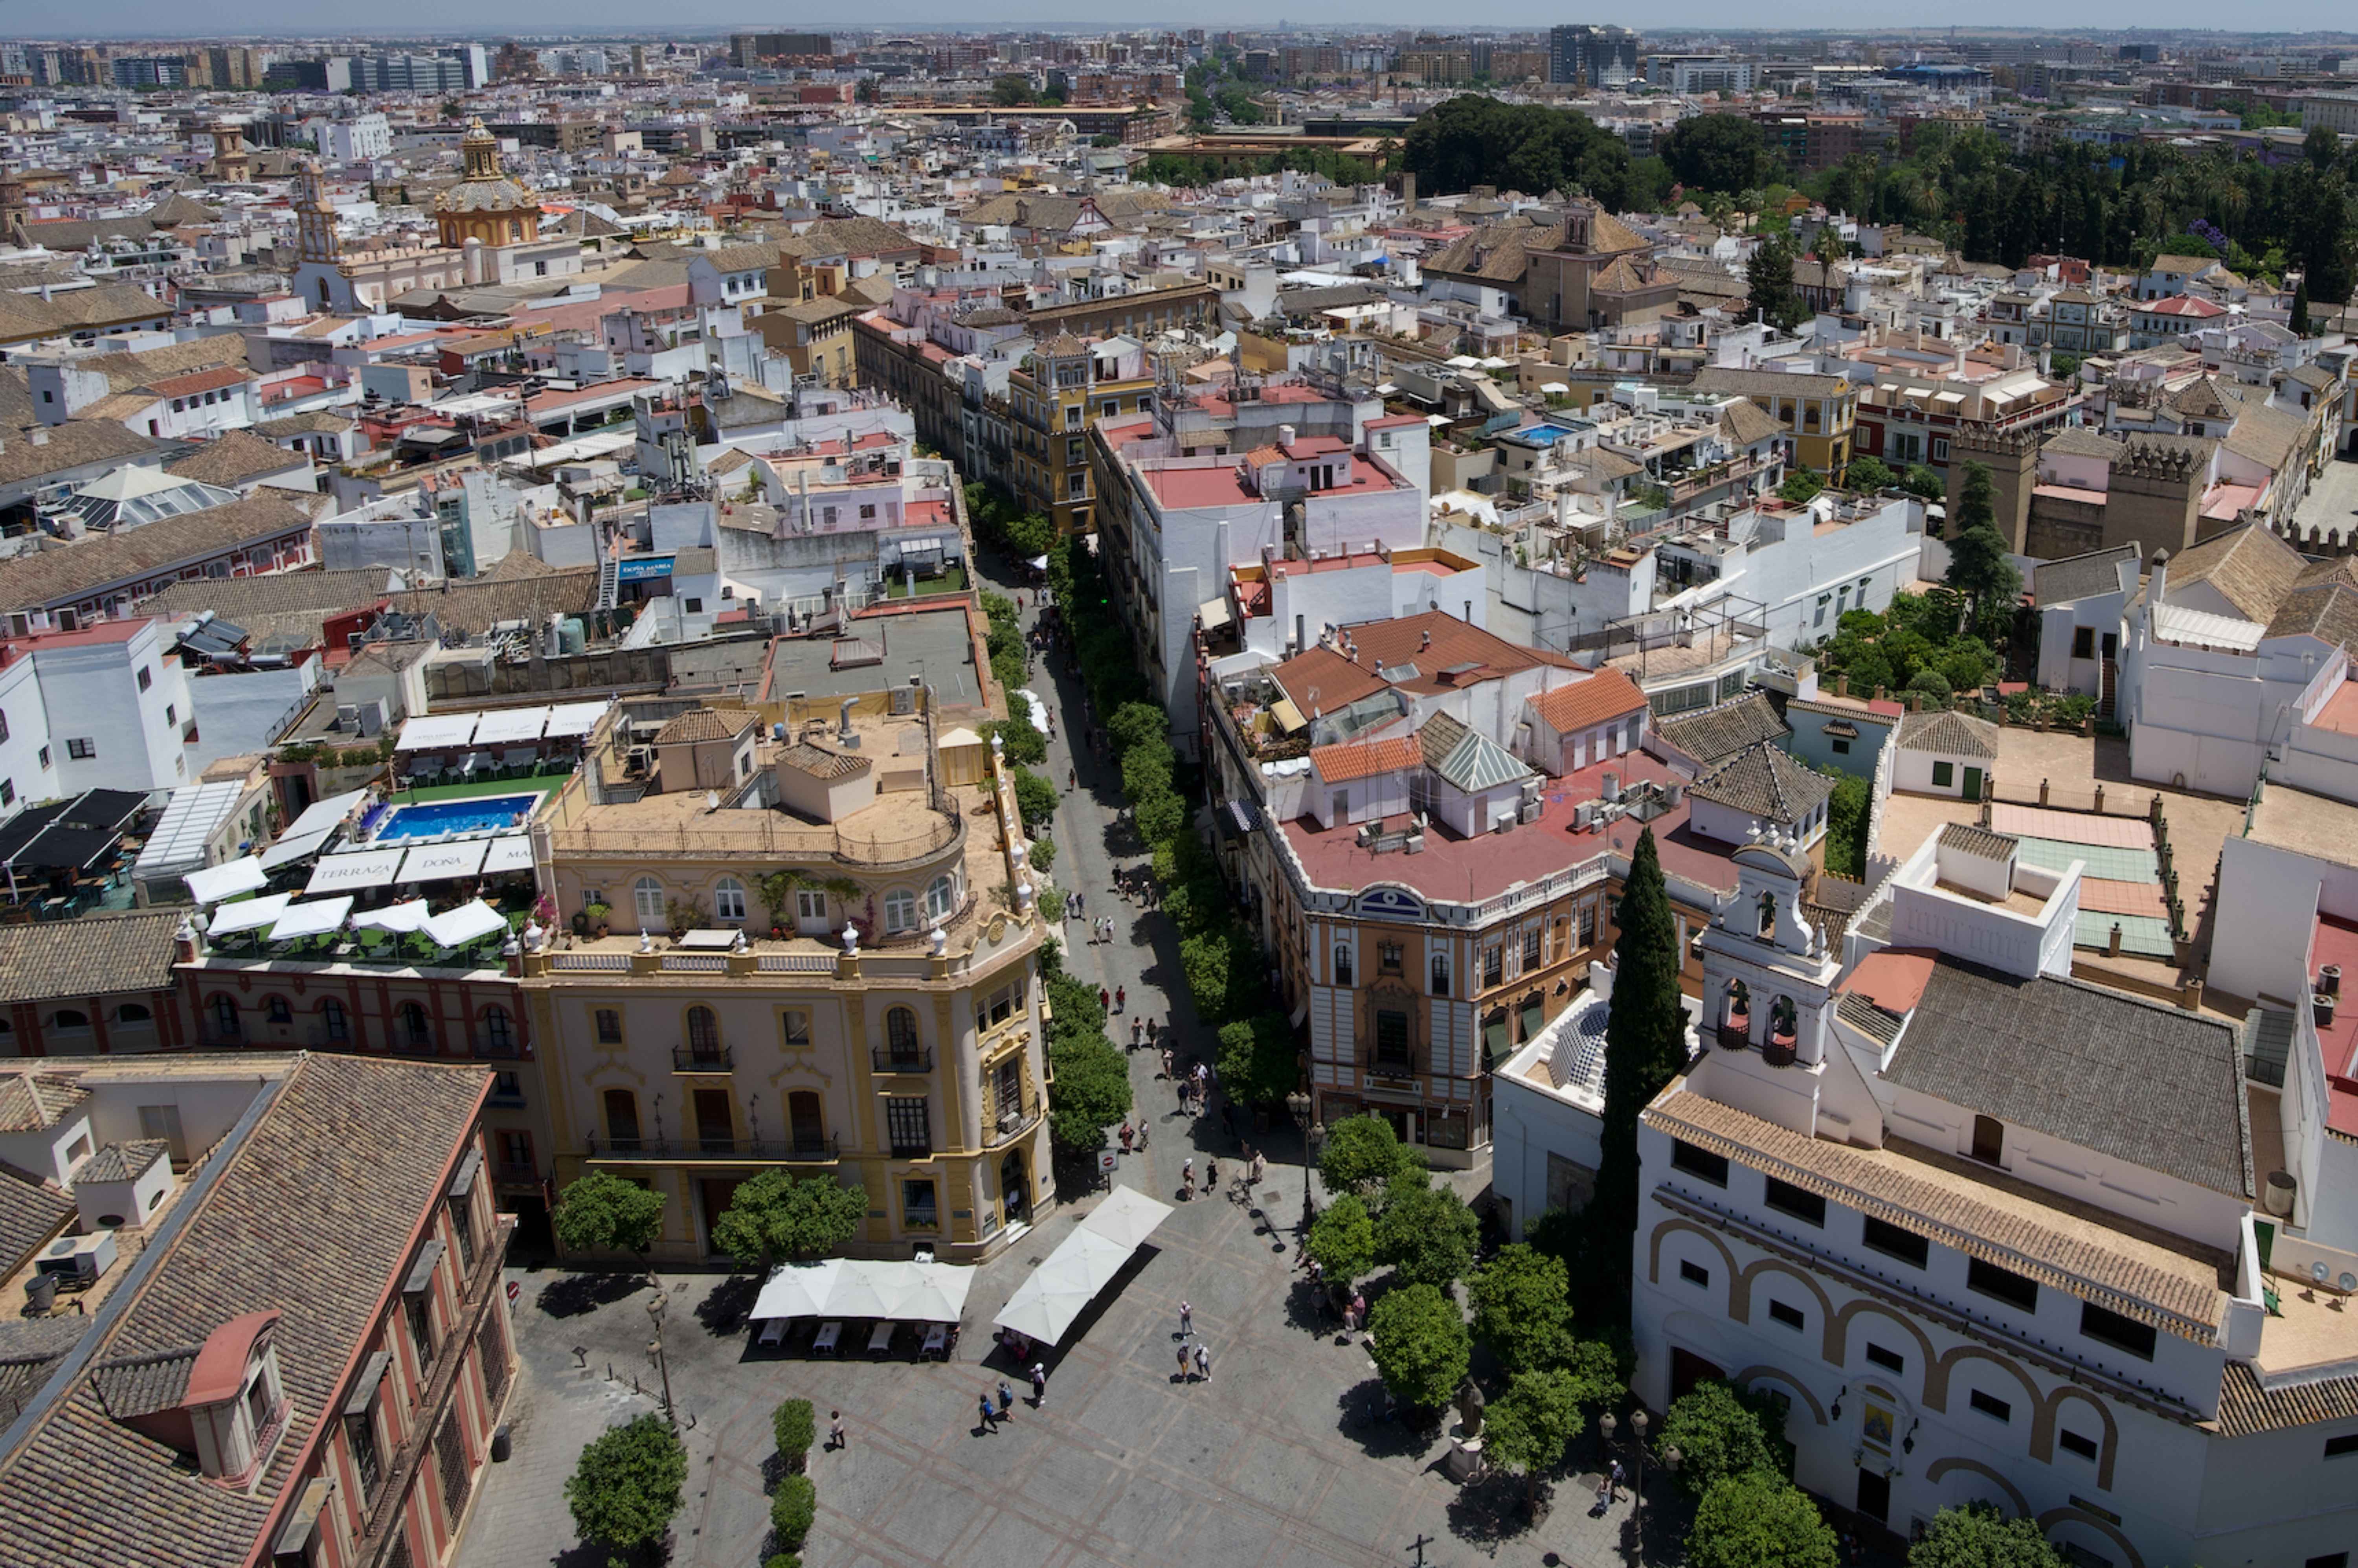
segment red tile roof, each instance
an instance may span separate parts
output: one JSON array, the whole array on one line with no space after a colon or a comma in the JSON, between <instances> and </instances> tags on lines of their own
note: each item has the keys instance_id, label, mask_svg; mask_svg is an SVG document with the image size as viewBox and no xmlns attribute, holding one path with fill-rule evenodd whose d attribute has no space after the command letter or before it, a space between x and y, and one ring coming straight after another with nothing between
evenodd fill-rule
<instances>
[{"instance_id":1,"label":"red tile roof","mask_svg":"<svg viewBox=\"0 0 2358 1568\"><path fill-rule=\"evenodd\" d=\"M1310 759L1320 777L1327 783L1344 783L1365 777L1421 766L1422 755L1416 736L1410 735L1333 745L1312 750Z\"/></svg>"},{"instance_id":2,"label":"red tile roof","mask_svg":"<svg viewBox=\"0 0 2358 1568\"><path fill-rule=\"evenodd\" d=\"M1617 669L1605 669L1583 681L1562 687L1529 699L1533 709L1561 734L1585 730L1647 707L1646 696L1627 675Z\"/></svg>"}]
</instances>

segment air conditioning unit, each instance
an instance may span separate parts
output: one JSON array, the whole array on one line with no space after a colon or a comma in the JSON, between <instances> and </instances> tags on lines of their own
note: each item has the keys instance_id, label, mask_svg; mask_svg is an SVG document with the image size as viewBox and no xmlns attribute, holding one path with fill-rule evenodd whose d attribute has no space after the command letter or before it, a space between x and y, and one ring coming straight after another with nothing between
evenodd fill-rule
<instances>
[{"instance_id":1,"label":"air conditioning unit","mask_svg":"<svg viewBox=\"0 0 2358 1568\"><path fill-rule=\"evenodd\" d=\"M898 687L890 689L891 713L895 716L908 716L915 711L915 690L906 687Z\"/></svg>"},{"instance_id":2,"label":"air conditioning unit","mask_svg":"<svg viewBox=\"0 0 2358 1568\"><path fill-rule=\"evenodd\" d=\"M1596 805L1593 802L1581 802L1575 806L1574 824L1575 832L1587 832L1594 826L1596 815Z\"/></svg>"},{"instance_id":3,"label":"air conditioning unit","mask_svg":"<svg viewBox=\"0 0 2358 1568\"><path fill-rule=\"evenodd\" d=\"M1517 814L1517 820L1524 824L1534 824L1540 821L1543 808L1543 803L1538 800L1530 800L1521 804Z\"/></svg>"},{"instance_id":4,"label":"air conditioning unit","mask_svg":"<svg viewBox=\"0 0 2358 1568\"><path fill-rule=\"evenodd\" d=\"M84 1235L61 1237L43 1250L37 1261L38 1271L87 1282L101 1278L117 1259L116 1234L109 1228Z\"/></svg>"},{"instance_id":5,"label":"air conditioning unit","mask_svg":"<svg viewBox=\"0 0 2358 1568\"><path fill-rule=\"evenodd\" d=\"M1001 1133L1011 1133L1022 1124L1022 1112L1018 1108L1005 1111L999 1117L997 1126Z\"/></svg>"}]
</instances>

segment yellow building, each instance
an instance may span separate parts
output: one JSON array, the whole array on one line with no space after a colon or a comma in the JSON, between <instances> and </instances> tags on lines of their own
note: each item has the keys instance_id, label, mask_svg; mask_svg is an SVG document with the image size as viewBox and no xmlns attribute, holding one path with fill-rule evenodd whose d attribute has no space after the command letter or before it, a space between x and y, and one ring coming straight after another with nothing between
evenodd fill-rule
<instances>
[{"instance_id":1,"label":"yellow building","mask_svg":"<svg viewBox=\"0 0 2358 1568\"><path fill-rule=\"evenodd\" d=\"M687 1261L712 1254L711 1227L741 1180L773 1167L860 1185L869 1198L866 1228L847 1249L858 1255L974 1260L1001 1249L1055 1199L1045 1130L1044 1000L1035 959L1043 937L1009 784L968 730L937 739L925 692L903 690L756 710L698 709L674 719L637 748L609 741L594 770L602 780L644 784L640 798L591 801L587 765L546 811L546 886L562 918L581 929L520 960L544 1061L557 1190L595 1166L645 1182L670 1198L658 1257Z\"/></svg>"},{"instance_id":2,"label":"yellow building","mask_svg":"<svg viewBox=\"0 0 2358 1568\"><path fill-rule=\"evenodd\" d=\"M1840 376L1709 367L1697 373L1690 385L1694 393L1741 395L1784 426L1790 444L1792 462L1837 481L1850 460L1857 406L1857 384Z\"/></svg>"},{"instance_id":3,"label":"yellow building","mask_svg":"<svg viewBox=\"0 0 2358 1568\"><path fill-rule=\"evenodd\" d=\"M537 239L541 210L537 200L522 183L503 174L497 140L479 119L472 119L460 145L464 167L463 179L436 195L434 206L441 245L459 250L471 238L488 246L523 243Z\"/></svg>"},{"instance_id":4,"label":"yellow building","mask_svg":"<svg viewBox=\"0 0 2358 1568\"><path fill-rule=\"evenodd\" d=\"M1013 452L1009 466L1011 488L1024 507L1052 517L1061 534L1083 534L1093 530L1095 501L1085 432L1099 420L1152 409L1154 373L1141 343L1125 336L1087 341L1066 333L1046 341L1009 376L1009 397Z\"/></svg>"}]
</instances>

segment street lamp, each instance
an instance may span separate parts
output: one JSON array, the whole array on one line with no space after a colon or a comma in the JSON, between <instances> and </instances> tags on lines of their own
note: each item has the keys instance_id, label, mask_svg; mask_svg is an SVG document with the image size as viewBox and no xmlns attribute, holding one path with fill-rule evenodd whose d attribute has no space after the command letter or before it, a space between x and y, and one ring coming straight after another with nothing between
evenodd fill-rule
<instances>
[{"instance_id":1,"label":"street lamp","mask_svg":"<svg viewBox=\"0 0 2358 1568\"><path fill-rule=\"evenodd\" d=\"M1643 1517L1643 1478L1646 1461L1650 1455L1663 1470L1675 1475L1682 1465L1682 1454L1675 1444L1669 1445L1657 1455L1651 1454L1644 1441L1650 1422L1647 1411L1642 1407L1632 1412L1629 1422L1631 1430L1630 1444L1637 1462L1633 1487L1634 1512L1639 1557L1642 1563L1644 1554ZM1599 1432L1606 1447L1609 1465L1611 1447L1618 1423L1609 1410L1599 1415Z\"/></svg>"},{"instance_id":2,"label":"street lamp","mask_svg":"<svg viewBox=\"0 0 2358 1568\"><path fill-rule=\"evenodd\" d=\"M667 1421L677 1424L668 1381L667 1361L665 1357L663 1335L667 1297L660 1292L645 1304L655 1335L648 1347L655 1362L661 1378L663 1408Z\"/></svg>"},{"instance_id":3,"label":"street lamp","mask_svg":"<svg viewBox=\"0 0 2358 1568\"><path fill-rule=\"evenodd\" d=\"M1286 1097L1285 1104L1295 1125L1303 1131L1304 1138L1304 1203L1302 1225L1303 1244L1306 1248L1309 1230L1314 1217L1311 1177L1318 1145L1323 1142L1324 1124L1312 1121L1314 1103L1310 1093L1298 1089Z\"/></svg>"}]
</instances>

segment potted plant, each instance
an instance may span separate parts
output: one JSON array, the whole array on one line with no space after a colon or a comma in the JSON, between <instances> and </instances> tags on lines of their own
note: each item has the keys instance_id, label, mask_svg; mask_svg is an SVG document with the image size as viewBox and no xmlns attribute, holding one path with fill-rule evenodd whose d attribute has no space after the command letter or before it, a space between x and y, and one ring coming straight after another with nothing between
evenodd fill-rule
<instances>
[{"instance_id":1,"label":"potted plant","mask_svg":"<svg viewBox=\"0 0 2358 1568\"><path fill-rule=\"evenodd\" d=\"M598 937L603 937L609 934L611 911L610 905L601 902L592 902L585 904L581 913L591 932Z\"/></svg>"}]
</instances>

